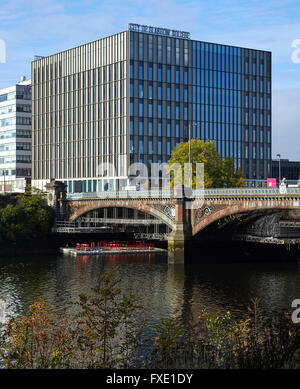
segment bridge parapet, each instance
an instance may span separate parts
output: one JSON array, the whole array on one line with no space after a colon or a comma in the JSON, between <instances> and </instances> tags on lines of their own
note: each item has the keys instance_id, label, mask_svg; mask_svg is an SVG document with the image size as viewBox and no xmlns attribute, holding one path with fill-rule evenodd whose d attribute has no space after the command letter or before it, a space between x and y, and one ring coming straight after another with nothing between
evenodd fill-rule
<instances>
[{"instance_id":1,"label":"bridge parapet","mask_svg":"<svg viewBox=\"0 0 300 389\"><path fill-rule=\"evenodd\" d=\"M219 189L208 189L192 190L190 198L193 199L215 197L226 197L230 196L241 197L257 197L261 196L268 197L282 197L291 196L300 197L300 188L287 188L285 193L280 193L279 188L223 188ZM151 198L155 199L186 198L188 196L179 196L172 190L151 190L147 191L114 191L68 194L67 199L71 201L77 200L98 199L147 199Z\"/></svg>"}]
</instances>

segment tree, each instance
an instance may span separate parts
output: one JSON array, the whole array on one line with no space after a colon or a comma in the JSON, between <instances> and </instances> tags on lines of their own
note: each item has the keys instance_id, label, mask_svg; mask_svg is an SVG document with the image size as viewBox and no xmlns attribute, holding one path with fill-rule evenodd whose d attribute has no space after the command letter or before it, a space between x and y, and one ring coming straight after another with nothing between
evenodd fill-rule
<instances>
[{"instance_id":1,"label":"tree","mask_svg":"<svg viewBox=\"0 0 300 389\"><path fill-rule=\"evenodd\" d=\"M240 187L245 186L245 179L241 171L240 171L235 168L233 159L222 159L216 149L213 141L206 142L196 139L192 139L191 144L192 181L192 187L196 189L196 163L204 163L204 188ZM171 176L171 186L173 187L177 182L172 171L172 164L180 164L182 171L182 184L184 181L184 164L189 163L189 142L184 143L180 143L172 152L167 169Z\"/></svg>"},{"instance_id":2,"label":"tree","mask_svg":"<svg viewBox=\"0 0 300 389\"><path fill-rule=\"evenodd\" d=\"M46 205L44 193L34 188L27 188L26 193L18 195L16 205L10 204L0 210L0 234L3 239L15 240L18 238L36 238L50 231L53 223L54 217L53 210Z\"/></svg>"}]
</instances>

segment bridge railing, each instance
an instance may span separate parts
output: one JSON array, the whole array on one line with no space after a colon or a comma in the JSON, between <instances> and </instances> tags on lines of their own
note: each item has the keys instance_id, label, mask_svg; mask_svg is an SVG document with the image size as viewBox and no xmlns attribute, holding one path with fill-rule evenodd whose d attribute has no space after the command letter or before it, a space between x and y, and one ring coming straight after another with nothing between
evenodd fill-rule
<instances>
[{"instance_id":1,"label":"bridge railing","mask_svg":"<svg viewBox=\"0 0 300 389\"><path fill-rule=\"evenodd\" d=\"M174 191L170 190L155 190L133 191L126 191L122 190L120 191L92 192L90 193L79 193L67 194L67 199L70 200L99 199L104 199L117 198L121 199L136 198L169 198L174 197ZM192 190L190 198L203 198L207 196L258 196L262 195L266 196L271 195L285 195L285 193L280 192L279 188L222 188L218 189L208 189ZM286 188L286 194L288 195L300 195L300 188Z\"/></svg>"},{"instance_id":2,"label":"bridge railing","mask_svg":"<svg viewBox=\"0 0 300 389\"><path fill-rule=\"evenodd\" d=\"M137 198L160 197L158 198L164 197L168 198L173 196L173 191L167 190L161 190L129 191L121 190L119 191L108 191L85 193L78 193L68 194L67 197L69 200L92 199L99 198L103 199L116 198Z\"/></svg>"},{"instance_id":3,"label":"bridge railing","mask_svg":"<svg viewBox=\"0 0 300 389\"><path fill-rule=\"evenodd\" d=\"M300 188L286 188L286 193L281 193L279 188L222 188L220 189L208 189L193 191L194 195L200 194L206 196L214 195L221 196L235 195L239 196L248 195L254 196L265 195L277 195L282 194L280 195L289 194L287 195L293 194L300 195Z\"/></svg>"}]
</instances>

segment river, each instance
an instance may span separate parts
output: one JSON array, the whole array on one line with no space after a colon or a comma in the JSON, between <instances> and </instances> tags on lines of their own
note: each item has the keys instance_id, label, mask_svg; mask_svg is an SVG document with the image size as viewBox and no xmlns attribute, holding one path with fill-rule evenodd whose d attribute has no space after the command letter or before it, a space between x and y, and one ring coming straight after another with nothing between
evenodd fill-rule
<instances>
[{"instance_id":1,"label":"river","mask_svg":"<svg viewBox=\"0 0 300 389\"><path fill-rule=\"evenodd\" d=\"M204 308L211 312L223 312L230 311L236 319L242 318L246 313L252 299L256 297L260 299L262 309L266 315L271 315L275 311L285 310L291 312L291 302L295 299L300 297L300 267L298 262L261 262L204 264L176 265L168 265L166 253L157 253L156 254L112 255L93 257L84 256L75 258L60 255L54 256L48 256L44 255L32 257L0 259L0 299L6 302L6 314L22 313L32 301L40 297L50 303L52 307L62 312L71 308L68 302L75 301L80 293L89 293L91 287L96 285L99 274L109 269L114 271L121 280L121 288L126 289L130 287L136 294L140 296L147 313L149 328L157 324L160 318L171 317L179 315L185 319L196 318L200 310Z\"/></svg>"}]
</instances>

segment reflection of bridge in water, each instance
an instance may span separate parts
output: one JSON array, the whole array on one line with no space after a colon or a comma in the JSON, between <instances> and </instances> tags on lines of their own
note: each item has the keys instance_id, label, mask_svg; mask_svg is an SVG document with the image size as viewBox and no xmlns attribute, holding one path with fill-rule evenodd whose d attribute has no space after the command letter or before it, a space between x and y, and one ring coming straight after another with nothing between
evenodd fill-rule
<instances>
[{"instance_id":1,"label":"reflection of bridge in water","mask_svg":"<svg viewBox=\"0 0 300 389\"><path fill-rule=\"evenodd\" d=\"M184 197L181 192L165 191L135 191L105 192L70 194L65 199L57 193L56 213L62 216L57 224L57 232L98 232L111 230L133 232L147 236L154 236L167 237L170 261L183 262L184 249L192 237L196 237L199 232L214 224L222 225L237 224L241 232L247 226L249 233L249 225L253 235L259 231L265 239L266 231L269 238L274 238L275 233L278 229L279 223L285 223L285 228L293 228L293 243L298 243L299 234L297 234L300 218L300 188L287 188L285 193L280 193L278 188L264 188L254 189L243 188L239 189L213 189L192 191L190 197Z\"/></svg>"}]
</instances>

